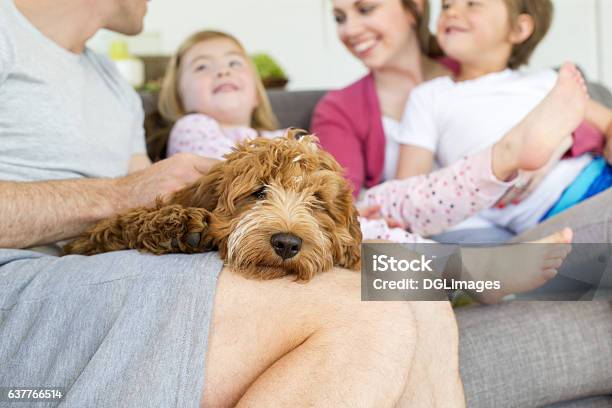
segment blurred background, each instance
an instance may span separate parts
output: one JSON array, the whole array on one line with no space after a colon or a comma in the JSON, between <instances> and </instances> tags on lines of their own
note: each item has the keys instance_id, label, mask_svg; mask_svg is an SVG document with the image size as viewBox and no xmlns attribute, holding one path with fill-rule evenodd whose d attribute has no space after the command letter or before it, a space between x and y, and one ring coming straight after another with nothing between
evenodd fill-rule
<instances>
[{"instance_id":1,"label":"blurred background","mask_svg":"<svg viewBox=\"0 0 612 408\"><path fill-rule=\"evenodd\" d=\"M146 74L140 82L153 80L162 75L166 57L174 52L182 41L193 32L204 29L215 29L225 31L237 36L250 53L263 53L275 60L288 78L287 89L296 90L339 88L350 83L365 73L362 65L346 51L336 36L330 0L151 0L142 35L128 38L103 30L90 41L89 46L100 53L111 54L118 60L127 60L134 56L144 62ZM590 80L602 82L612 89L612 0L555 0L555 17L551 31L537 50L528 69L557 66L567 59L578 63ZM433 0L431 4L433 11L432 28L438 15L441 1ZM124 71L133 77L138 68L126 63Z\"/></svg>"}]
</instances>

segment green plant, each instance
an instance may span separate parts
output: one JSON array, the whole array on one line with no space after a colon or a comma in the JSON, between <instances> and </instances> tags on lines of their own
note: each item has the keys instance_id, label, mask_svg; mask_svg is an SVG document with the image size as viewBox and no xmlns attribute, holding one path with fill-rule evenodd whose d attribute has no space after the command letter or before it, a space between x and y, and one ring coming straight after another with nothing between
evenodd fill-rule
<instances>
[{"instance_id":1,"label":"green plant","mask_svg":"<svg viewBox=\"0 0 612 408\"><path fill-rule=\"evenodd\" d=\"M260 76L264 81L270 79L285 79L287 78L285 73L275 60L269 55L264 53L255 53L251 57Z\"/></svg>"}]
</instances>

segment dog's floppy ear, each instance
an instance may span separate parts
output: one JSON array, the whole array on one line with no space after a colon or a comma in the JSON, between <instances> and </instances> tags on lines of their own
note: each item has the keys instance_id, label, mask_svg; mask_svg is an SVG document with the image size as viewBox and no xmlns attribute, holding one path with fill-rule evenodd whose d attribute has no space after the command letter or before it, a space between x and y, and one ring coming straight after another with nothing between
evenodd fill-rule
<instances>
[{"instance_id":1,"label":"dog's floppy ear","mask_svg":"<svg viewBox=\"0 0 612 408\"><path fill-rule=\"evenodd\" d=\"M215 165L205 174L202 177L192 184L175 193L171 199L171 203L179 204L185 207L194 207L203 208L212 211L217 207L221 192L221 186L223 179L223 162Z\"/></svg>"},{"instance_id":2,"label":"dog's floppy ear","mask_svg":"<svg viewBox=\"0 0 612 408\"><path fill-rule=\"evenodd\" d=\"M345 213L344 225L350 236L341 238L341 253L338 261L338 266L353 270L360 269L362 235L358 218L358 213L354 205L352 194L348 186L343 190L336 199L337 210Z\"/></svg>"},{"instance_id":3,"label":"dog's floppy ear","mask_svg":"<svg viewBox=\"0 0 612 408\"><path fill-rule=\"evenodd\" d=\"M285 135L288 139L293 140L299 141L301 139L305 136L309 135L309 132L299 128L291 127L286 130Z\"/></svg>"},{"instance_id":4,"label":"dog's floppy ear","mask_svg":"<svg viewBox=\"0 0 612 408\"><path fill-rule=\"evenodd\" d=\"M319 149L319 140L317 136L302 129L296 128L289 128L285 133L285 138L291 141L297 141L303 145L308 147L311 152L317 152Z\"/></svg>"},{"instance_id":5,"label":"dog's floppy ear","mask_svg":"<svg viewBox=\"0 0 612 408\"><path fill-rule=\"evenodd\" d=\"M323 182L324 187L319 193L325 202L332 217L337 225L337 233L336 238L339 244L339 253L335 254L335 265L345 268L355 270L360 268L362 235L358 218L358 212L354 204L354 200L351 187L348 181L343 175L344 171L331 154L322 150L318 154L320 172L334 175L330 178L328 178Z\"/></svg>"}]
</instances>

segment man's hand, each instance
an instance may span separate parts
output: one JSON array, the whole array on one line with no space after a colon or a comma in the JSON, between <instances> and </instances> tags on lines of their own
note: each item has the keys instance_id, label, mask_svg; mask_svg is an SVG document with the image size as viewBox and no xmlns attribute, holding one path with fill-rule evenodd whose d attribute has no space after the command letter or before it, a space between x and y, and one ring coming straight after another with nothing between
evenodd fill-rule
<instances>
[{"instance_id":1,"label":"man's hand","mask_svg":"<svg viewBox=\"0 0 612 408\"><path fill-rule=\"evenodd\" d=\"M210 170L213 165L220 162L219 160L186 153L179 153L170 158L158 162L145 169L133 173L125 177L116 180L117 187L124 198L116 210L117 212L136 207L153 205L157 197L166 197L186 186L194 182Z\"/></svg>"}]
</instances>

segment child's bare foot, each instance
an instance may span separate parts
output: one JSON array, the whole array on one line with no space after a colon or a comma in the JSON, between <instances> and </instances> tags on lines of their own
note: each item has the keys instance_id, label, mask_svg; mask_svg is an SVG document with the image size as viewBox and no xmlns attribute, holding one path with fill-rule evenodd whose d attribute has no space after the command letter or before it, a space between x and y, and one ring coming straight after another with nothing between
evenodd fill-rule
<instances>
[{"instance_id":1,"label":"child's bare foot","mask_svg":"<svg viewBox=\"0 0 612 408\"><path fill-rule=\"evenodd\" d=\"M546 164L561 142L575 130L584 118L588 93L583 77L574 65L570 63L565 63L560 70L556 84L546 97L515 127L502 138L493 148L493 172L500 180L506 180L520 170L530 171L539 169Z\"/></svg>"},{"instance_id":2,"label":"child's bare foot","mask_svg":"<svg viewBox=\"0 0 612 408\"><path fill-rule=\"evenodd\" d=\"M537 241L526 243L488 248L461 248L461 257L463 266L461 280L482 281L500 281L500 290L490 290L478 293L469 293L481 302L489 304L499 302L507 295L525 292L536 289L557 275L557 270L563 263L571 249L572 229L567 228L556 233Z\"/></svg>"}]
</instances>

